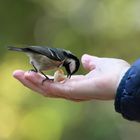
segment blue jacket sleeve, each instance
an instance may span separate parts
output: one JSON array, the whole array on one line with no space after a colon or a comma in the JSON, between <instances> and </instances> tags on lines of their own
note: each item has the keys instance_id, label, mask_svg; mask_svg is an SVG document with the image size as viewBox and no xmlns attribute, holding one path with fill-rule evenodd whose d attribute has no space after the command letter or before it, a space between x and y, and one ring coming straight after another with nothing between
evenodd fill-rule
<instances>
[{"instance_id":1,"label":"blue jacket sleeve","mask_svg":"<svg viewBox=\"0 0 140 140\"><path fill-rule=\"evenodd\" d=\"M122 79L118 87L115 99L115 104L114 102L115 108L115 110L120 113L121 113L123 117L129 120L139 121L140 123L140 59L138 59L130 68L125 74Z\"/></svg>"}]
</instances>

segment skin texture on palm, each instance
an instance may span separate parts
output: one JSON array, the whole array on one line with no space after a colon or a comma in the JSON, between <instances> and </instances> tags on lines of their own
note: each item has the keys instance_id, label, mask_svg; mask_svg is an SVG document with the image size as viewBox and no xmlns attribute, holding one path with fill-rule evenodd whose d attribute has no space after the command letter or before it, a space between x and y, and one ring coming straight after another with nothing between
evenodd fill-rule
<instances>
[{"instance_id":1,"label":"skin texture on palm","mask_svg":"<svg viewBox=\"0 0 140 140\"><path fill-rule=\"evenodd\" d=\"M115 98L116 91L120 81L127 70L129 69L130 65L125 61L120 59L108 58L101 58L85 54L85 55L82 56L81 61L85 70L89 72L85 75L75 75L70 78L72 79L66 79L65 81L61 82L56 82L48 81L50 80L45 81L43 85L41 83L44 78L43 76L38 73L30 72L25 72L21 70L16 70L13 74L13 76L17 79L25 86L38 93L47 97L62 98L74 101L85 101L94 99L105 100L111 100Z\"/></svg>"}]
</instances>

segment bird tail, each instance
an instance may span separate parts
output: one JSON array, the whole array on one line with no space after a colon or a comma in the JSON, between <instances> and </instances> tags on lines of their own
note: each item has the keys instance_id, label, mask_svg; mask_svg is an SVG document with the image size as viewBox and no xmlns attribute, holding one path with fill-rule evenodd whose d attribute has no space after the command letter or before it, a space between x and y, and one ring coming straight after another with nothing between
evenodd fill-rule
<instances>
[{"instance_id":1,"label":"bird tail","mask_svg":"<svg viewBox=\"0 0 140 140\"><path fill-rule=\"evenodd\" d=\"M8 50L15 51L24 51L23 48L14 47L12 46L8 46Z\"/></svg>"}]
</instances>

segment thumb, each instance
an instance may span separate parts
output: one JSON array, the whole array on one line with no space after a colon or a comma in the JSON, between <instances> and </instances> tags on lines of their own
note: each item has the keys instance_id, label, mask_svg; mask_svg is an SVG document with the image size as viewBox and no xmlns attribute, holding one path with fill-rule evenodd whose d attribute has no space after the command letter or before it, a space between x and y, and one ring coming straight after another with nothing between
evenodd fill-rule
<instances>
[{"instance_id":1,"label":"thumb","mask_svg":"<svg viewBox=\"0 0 140 140\"><path fill-rule=\"evenodd\" d=\"M96 62L98 58L98 57L93 56L86 54L84 54L81 59L82 64L85 69L89 71L93 70L93 68L94 70L96 66Z\"/></svg>"}]
</instances>

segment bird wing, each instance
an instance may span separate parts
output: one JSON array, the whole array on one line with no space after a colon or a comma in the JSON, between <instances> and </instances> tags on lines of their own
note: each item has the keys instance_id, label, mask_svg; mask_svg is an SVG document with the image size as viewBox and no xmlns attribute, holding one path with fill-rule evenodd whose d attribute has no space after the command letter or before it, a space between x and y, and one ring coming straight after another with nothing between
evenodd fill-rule
<instances>
[{"instance_id":1,"label":"bird wing","mask_svg":"<svg viewBox=\"0 0 140 140\"><path fill-rule=\"evenodd\" d=\"M65 51L63 49L53 48L46 47L36 46L29 46L31 47L26 47L21 49L25 52L31 52L39 54L44 55L53 60L59 61L63 61L65 58L65 56L63 52Z\"/></svg>"},{"instance_id":2,"label":"bird wing","mask_svg":"<svg viewBox=\"0 0 140 140\"><path fill-rule=\"evenodd\" d=\"M21 48L17 47L9 46L8 49L14 51L18 51L30 53L35 53L43 55L53 60L60 61L61 61L65 60L67 55L65 54L66 52L66 50L58 48L43 47L39 46L27 46L22 48L20 47Z\"/></svg>"},{"instance_id":3,"label":"bird wing","mask_svg":"<svg viewBox=\"0 0 140 140\"><path fill-rule=\"evenodd\" d=\"M30 49L36 53L38 53L44 55L53 60L62 61L65 59L65 55L63 53L63 49L54 48L44 47L36 46L32 46L28 48Z\"/></svg>"}]
</instances>

